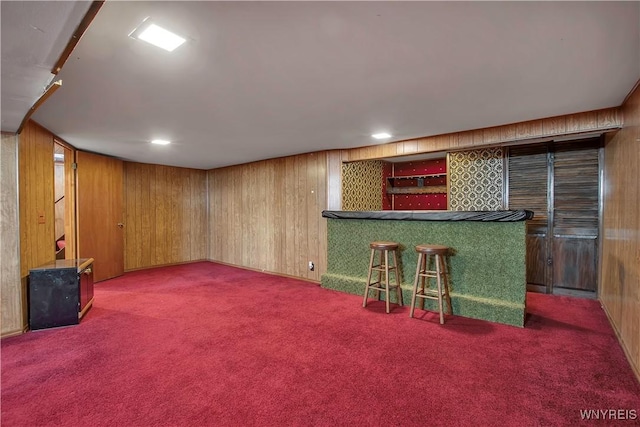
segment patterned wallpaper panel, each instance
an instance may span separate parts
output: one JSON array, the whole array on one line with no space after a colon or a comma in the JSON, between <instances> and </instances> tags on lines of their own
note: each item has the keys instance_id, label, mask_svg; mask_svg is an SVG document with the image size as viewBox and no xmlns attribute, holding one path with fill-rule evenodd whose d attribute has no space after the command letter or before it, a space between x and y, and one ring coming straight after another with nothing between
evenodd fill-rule
<instances>
[{"instance_id":1,"label":"patterned wallpaper panel","mask_svg":"<svg viewBox=\"0 0 640 427\"><path fill-rule=\"evenodd\" d=\"M382 210L383 176L384 161L361 161L342 164L342 210L349 211L374 210Z\"/></svg>"},{"instance_id":2,"label":"patterned wallpaper panel","mask_svg":"<svg viewBox=\"0 0 640 427\"><path fill-rule=\"evenodd\" d=\"M490 148L478 150L461 152L454 152L449 154L450 195L450 210L459 211L465 211L498 210L503 209L503 148Z\"/></svg>"}]
</instances>

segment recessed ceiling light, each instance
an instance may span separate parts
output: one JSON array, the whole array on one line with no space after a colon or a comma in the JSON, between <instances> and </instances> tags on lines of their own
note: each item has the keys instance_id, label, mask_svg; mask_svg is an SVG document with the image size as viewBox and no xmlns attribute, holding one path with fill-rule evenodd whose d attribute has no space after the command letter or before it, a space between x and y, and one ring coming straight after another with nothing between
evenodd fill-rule
<instances>
[{"instance_id":1,"label":"recessed ceiling light","mask_svg":"<svg viewBox=\"0 0 640 427\"><path fill-rule=\"evenodd\" d=\"M147 18L139 27L129 34L130 37L142 40L161 48L170 52L172 51L184 43L186 39L175 34L153 23Z\"/></svg>"},{"instance_id":2,"label":"recessed ceiling light","mask_svg":"<svg viewBox=\"0 0 640 427\"><path fill-rule=\"evenodd\" d=\"M171 141L158 139L156 139L151 141L152 144L163 145L167 145L171 143Z\"/></svg>"},{"instance_id":3,"label":"recessed ceiling light","mask_svg":"<svg viewBox=\"0 0 640 427\"><path fill-rule=\"evenodd\" d=\"M383 139L390 138L392 135L388 133L384 132L380 133L372 134L371 136L376 139Z\"/></svg>"}]
</instances>

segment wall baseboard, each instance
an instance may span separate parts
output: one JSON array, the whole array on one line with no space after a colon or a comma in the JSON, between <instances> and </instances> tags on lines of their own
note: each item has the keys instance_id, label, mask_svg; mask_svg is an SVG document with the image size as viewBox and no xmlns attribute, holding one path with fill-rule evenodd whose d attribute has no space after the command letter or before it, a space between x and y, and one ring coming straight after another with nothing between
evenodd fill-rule
<instances>
[{"instance_id":1,"label":"wall baseboard","mask_svg":"<svg viewBox=\"0 0 640 427\"><path fill-rule=\"evenodd\" d=\"M211 260L205 259L197 259L199 260L194 260L181 262L162 264L155 265L135 268L131 269L127 269L123 272L127 273L130 272L150 269L155 268L165 267L172 266L190 264L200 262L207 262Z\"/></svg>"},{"instance_id":2,"label":"wall baseboard","mask_svg":"<svg viewBox=\"0 0 640 427\"><path fill-rule=\"evenodd\" d=\"M601 306L606 315L609 322L615 333L619 343L622 348L625 355L639 383L640 383L640 367L635 365L635 362L620 333L618 329L613 321L607 308L600 299L599 301Z\"/></svg>"},{"instance_id":3,"label":"wall baseboard","mask_svg":"<svg viewBox=\"0 0 640 427\"><path fill-rule=\"evenodd\" d=\"M224 262L212 259L207 259L209 260L204 260L210 262L242 269L263 273L277 276L299 280L319 285L322 283L312 279L290 275L258 269Z\"/></svg>"},{"instance_id":4,"label":"wall baseboard","mask_svg":"<svg viewBox=\"0 0 640 427\"><path fill-rule=\"evenodd\" d=\"M21 330L11 331L3 333L0 337L0 339L8 338L9 337L21 335L25 333L29 330L28 325L27 325Z\"/></svg>"}]
</instances>

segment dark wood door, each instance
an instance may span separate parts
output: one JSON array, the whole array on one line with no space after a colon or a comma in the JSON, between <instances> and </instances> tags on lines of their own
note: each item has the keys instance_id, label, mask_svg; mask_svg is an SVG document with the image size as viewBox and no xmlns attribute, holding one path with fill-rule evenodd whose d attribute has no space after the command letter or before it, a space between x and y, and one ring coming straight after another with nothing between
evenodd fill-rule
<instances>
[{"instance_id":1,"label":"dark wood door","mask_svg":"<svg viewBox=\"0 0 640 427\"><path fill-rule=\"evenodd\" d=\"M599 162L600 138L567 143L553 143L524 147L510 147L509 152L508 181L509 209L528 209L534 211L534 219L527 222L527 281L529 290L550 293L594 293L597 289L597 270L599 207Z\"/></svg>"},{"instance_id":2,"label":"dark wood door","mask_svg":"<svg viewBox=\"0 0 640 427\"><path fill-rule=\"evenodd\" d=\"M122 275L124 271L124 253L123 212L123 162L114 158L78 151L76 155L77 169L77 212L78 234L78 258L94 258L93 279L96 282Z\"/></svg>"},{"instance_id":3,"label":"dark wood door","mask_svg":"<svg viewBox=\"0 0 640 427\"><path fill-rule=\"evenodd\" d=\"M526 269L528 289L544 292L550 292L550 277L551 272L548 263L550 249L548 241L549 230L548 217L549 206L548 201L548 183L549 179L548 148L546 144L527 147L515 147L509 149L508 181L509 209L527 209L534 212L534 219L527 221L526 228L527 267Z\"/></svg>"},{"instance_id":4,"label":"dark wood door","mask_svg":"<svg viewBox=\"0 0 640 427\"><path fill-rule=\"evenodd\" d=\"M552 286L556 294L561 290L571 290L595 292L597 288L597 268L599 213L599 157L600 141L598 139L583 142L555 145L553 154L553 210L552 261L553 269Z\"/></svg>"}]
</instances>

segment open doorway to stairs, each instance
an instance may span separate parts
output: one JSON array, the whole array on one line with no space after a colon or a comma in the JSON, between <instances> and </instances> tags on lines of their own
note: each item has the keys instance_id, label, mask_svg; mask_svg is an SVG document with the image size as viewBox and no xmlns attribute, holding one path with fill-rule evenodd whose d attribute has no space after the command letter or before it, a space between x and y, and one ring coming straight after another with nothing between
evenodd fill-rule
<instances>
[{"instance_id":1,"label":"open doorway to stairs","mask_svg":"<svg viewBox=\"0 0 640 427\"><path fill-rule=\"evenodd\" d=\"M56 259L76 259L75 185L74 150L58 141L54 141L54 205L55 218L54 235L54 240L53 244L56 252Z\"/></svg>"}]
</instances>

